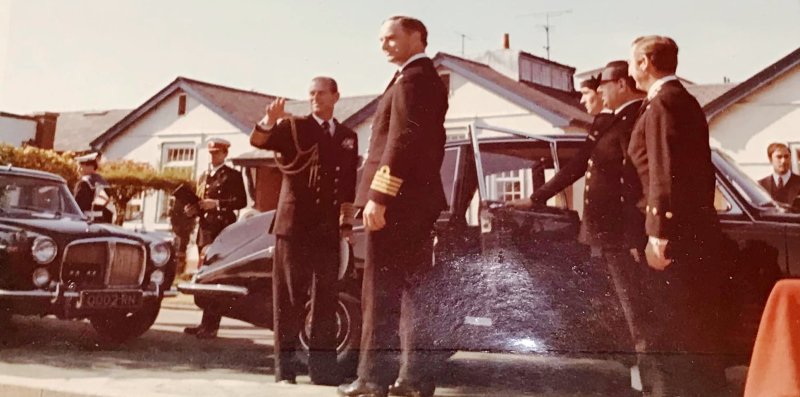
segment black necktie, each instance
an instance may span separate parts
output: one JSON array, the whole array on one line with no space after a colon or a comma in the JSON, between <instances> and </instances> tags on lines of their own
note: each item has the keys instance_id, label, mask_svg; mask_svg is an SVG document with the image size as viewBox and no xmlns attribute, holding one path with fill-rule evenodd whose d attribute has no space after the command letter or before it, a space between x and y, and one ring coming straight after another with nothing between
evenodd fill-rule
<instances>
[{"instance_id":1,"label":"black necktie","mask_svg":"<svg viewBox=\"0 0 800 397\"><path fill-rule=\"evenodd\" d=\"M329 121L325 120L327 121L323 121L322 125L321 125L326 137L330 137L332 135L330 131L330 125Z\"/></svg>"},{"instance_id":2,"label":"black necktie","mask_svg":"<svg viewBox=\"0 0 800 397\"><path fill-rule=\"evenodd\" d=\"M777 186L776 184L776 189L780 191L781 190L784 188L784 181L782 177L778 177Z\"/></svg>"}]
</instances>

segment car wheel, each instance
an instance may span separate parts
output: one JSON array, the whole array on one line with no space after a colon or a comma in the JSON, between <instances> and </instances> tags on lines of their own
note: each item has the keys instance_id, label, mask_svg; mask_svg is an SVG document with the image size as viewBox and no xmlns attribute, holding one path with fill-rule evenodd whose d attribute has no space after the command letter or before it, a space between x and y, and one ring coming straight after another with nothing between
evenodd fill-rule
<instances>
[{"instance_id":1,"label":"car wheel","mask_svg":"<svg viewBox=\"0 0 800 397\"><path fill-rule=\"evenodd\" d=\"M361 305L358 299L349 294L342 292L338 294L338 301L336 317L337 319L337 361L341 370L341 373L347 377L355 374L358 363L359 348L360 344L362 319L361 312ZM308 362L309 336L311 323L310 308L310 301L305 305L305 324L299 336L303 351L298 353L300 360L304 363Z\"/></svg>"},{"instance_id":2,"label":"car wheel","mask_svg":"<svg viewBox=\"0 0 800 397\"><path fill-rule=\"evenodd\" d=\"M127 312L113 312L97 315L90 317L90 321L93 327L98 334L102 342L113 345L120 344L137 337L141 335L149 329L154 323L160 310L161 304L160 300L146 304L140 310L131 313Z\"/></svg>"}]
</instances>

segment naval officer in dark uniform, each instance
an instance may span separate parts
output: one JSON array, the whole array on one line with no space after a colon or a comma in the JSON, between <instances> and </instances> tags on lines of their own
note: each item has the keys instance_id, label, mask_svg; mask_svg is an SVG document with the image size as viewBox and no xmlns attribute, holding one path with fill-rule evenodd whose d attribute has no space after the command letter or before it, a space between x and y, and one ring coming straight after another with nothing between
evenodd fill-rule
<instances>
[{"instance_id":1,"label":"naval officer in dark uniform","mask_svg":"<svg viewBox=\"0 0 800 397\"><path fill-rule=\"evenodd\" d=\"M628 76L628 65L626 61L612 61L602 70L597 89L606 109L611 109L614 113L601 113L597 115L585 143L576 157L547 183L534 191L530 198L511 201L509 205L519 208L529 208L535 204L544 205L548 199L571 185L582 176L585 178L583 215L580 229L579 240L592 248L592 256L605 262L625 316L631 337L631 349L640 339L639 324L641 320L636 313L642 309L636 305L642 305L639 270L646 239L644 232L643 217L635 206L641 195L641 187L635 171L627 159L627 151L631 133L645 94L636 88L635 81Z\"/></svg>"},{"instance_id":2,"label":"naval officer in dark uniform","mask_svg":"<svg viewBox=\"0 0 800 397\"><path fill-rule=\"evenodd\" d=\"M226 165L225 161L230 145L229 141L219 138L213 138L208 141L208 150L211 158L210 169L201 175L197 184L198 196L201 200L196 204L188 204L184 210L188 216L199 216L199 227L196 243L201 256L205 247L212 243L224 228L236 221L237 217L235 211L247 206L247 198L241 173ZM222 316L210 310L205 310L200 326L184 328L184 332L195 336L200 339L216 338Z\"/></svg>"},{"instance_id":3,"label":"naval officer in dark uniform","mask_svg":"<svg viewBox=\"0 0 800 397\"><path fill-rule=\"evenodd\" d=\"M348 396L383 396L398 376L398 362L400 347L399 324L403 316L412 325L415 301L413 294L416 283L432 266L433 224L446 204L440 173L444 152L445 136L444 120L448 107L448 93L431 60L424 53L427 42L427 30L419 20L406 17L391 17L383 24L380 38L383 50L390 62L398 66L398 70L379 102L375 115L367 161L358 191L356 206L363 206L363 218L367 233L367 248L362 297L363 317L361 351L357 380L350 384L339 386L338 393ZM418 349L418 337L413 326L404 327L405 356L403 393L424 396L432 396L434 389L433 366L425 352Z\"/></svg>"},{"instance_id":4,"label":"naval officer in dark uniform","mask_svg":"<svg viewBox=\"0 0 800 397\"><path fill-rule=\"evenodd\" d=\"M109 185L102 176L97 173L99 156L100 158L100 153L91 153L74 158L78 163L78 169L80 177L74 188L73 194L79 207L86 215L91 217L95 221L103 223L113 223L113 214L108 208L109 198L103 188Z\"/></svg>"},{"instance_id":5,"label":"naval officer in dark uniform","mask_svg":"<svg viewBox=\"0 0 800 397\"><path fill-rule=\"evenodd\" d=\"M310 348L308 366L309 374L313 383L332 385L340 383L342 375L337 367L336 336L337 280L339 265L341 238L349 239L354 217L353 205L358 162L358 139L356 133L333 118L334 107L339 98L336 81L328 77L317 77L312 80L309 91L310 115L294 118L284 111L284 99L277 99L267 107L265 117L254 129L251 136L251 144L256 147L276 151L280 156L278 163L283 175L277 211L271 229L277 238L274 255L273 278L275 377L276 382L294 383L298 370L295 355L301 348L298 336L305 321L304 310L310 288L312 321L309 339Z\"/></svg>"},{"instance_id":6,"label":"naval officer in dark uniform","mask_svg":"<svg viewBox=\"0 0 800 397\"><path fill-rule=\"evenodd\" d=\"M715 173L711 158L708 124L701 106L675 76L678 60L678 47L672 39L664 36L643 36L632 43L629 73L635 80L638 88L647 91L647 99L632 133L628 153L641 181L643 197L639 205L646 217L645 228L647 236L645 287L651 309L642 329L646 343L646 352L640 365L643 387L647 396L675 396L690 397L726 395L724 367L720 352L722 337L721 302L725 276L718 259L721 242L721 233L714 205L715 187Z\"/></svg>"}]
</instances>

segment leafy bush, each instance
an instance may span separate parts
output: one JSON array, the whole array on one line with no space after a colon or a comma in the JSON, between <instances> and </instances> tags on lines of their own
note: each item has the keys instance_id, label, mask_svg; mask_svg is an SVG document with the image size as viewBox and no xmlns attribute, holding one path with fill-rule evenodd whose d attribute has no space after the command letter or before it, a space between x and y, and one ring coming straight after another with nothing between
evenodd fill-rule
<instances>
[{"instance_id":1,"label":"leafy bush","mask_svg":"<svg viewBox=\"0 0 800 397\"><path fill-rule=\"evenodd\" d=\"M69 187L73 187L78 180L79 176L74 158L75 154L71 152L67 152L60 154L52 150L48 150L30 146L22 147L18 147L3 143L0 143L0 165L10 164L16 167L29 168L53 173L63 177L66 181Z\"/></svg>"}]
</instances>

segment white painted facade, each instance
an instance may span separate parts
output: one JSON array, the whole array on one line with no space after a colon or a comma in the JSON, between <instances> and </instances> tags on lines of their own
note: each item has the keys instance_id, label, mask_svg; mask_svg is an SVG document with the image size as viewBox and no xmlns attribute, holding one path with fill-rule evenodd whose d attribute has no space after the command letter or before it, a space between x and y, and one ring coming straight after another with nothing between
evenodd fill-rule
<instances>
[{"instance_id":1,"label":"white painted facade","mask_svg":"<svg viewBox=\"0 0 800 397\"><path fill-rule=\"evenodd\" d=\"M189 95L186 95L186 112L182 115L178 114L179 96L184 94L176 93L167 98L108 143L104 150L104 158L110 160L123 159L150 163L155 169L161 169L166 166L192 166L195 181L203 171L207 169L210 159L206 147L208 139L218 137L226 139L231 142L229 157L234 157L252 150L249 141L249 132L241 131L214 111L199 102ZM167 220L159 216L159 212L163 210L161 202L163 193L154 191L142 200L135 200L130 204L140 206L142 213L140 220L126 222L125 227L138 228L148 230L169 230L170 226ZM170 149L194 149L182 152L186 155L181 161L169 163L166 153Z\"/></svg>"},{"instance_id":2,"label":"white painted facade","mask_svg":"<svg viewBox=\"0 0 800 397\"><path fill-rule=\"evenodd\" d=\"M37 122L34 120L4 115L0 114L0 143L5 143L20 147L23 142L34 139L36 134Z\"/></svg>"},{"instance_id":3,"label":"white painted facade","mask_svg":"<svg viewBox=\"0 0 800 397\"><path fill-rule=\"evenodd\" d=\"M800 65L742 99L712 119L709 124L712 145L719 147L732 156L747 173L756 180L762 178L772 172L766 152L767 146L774 141L788 144L792 150L794 172L800 172L800 112Z\"/></svg>"}]
</instances>

